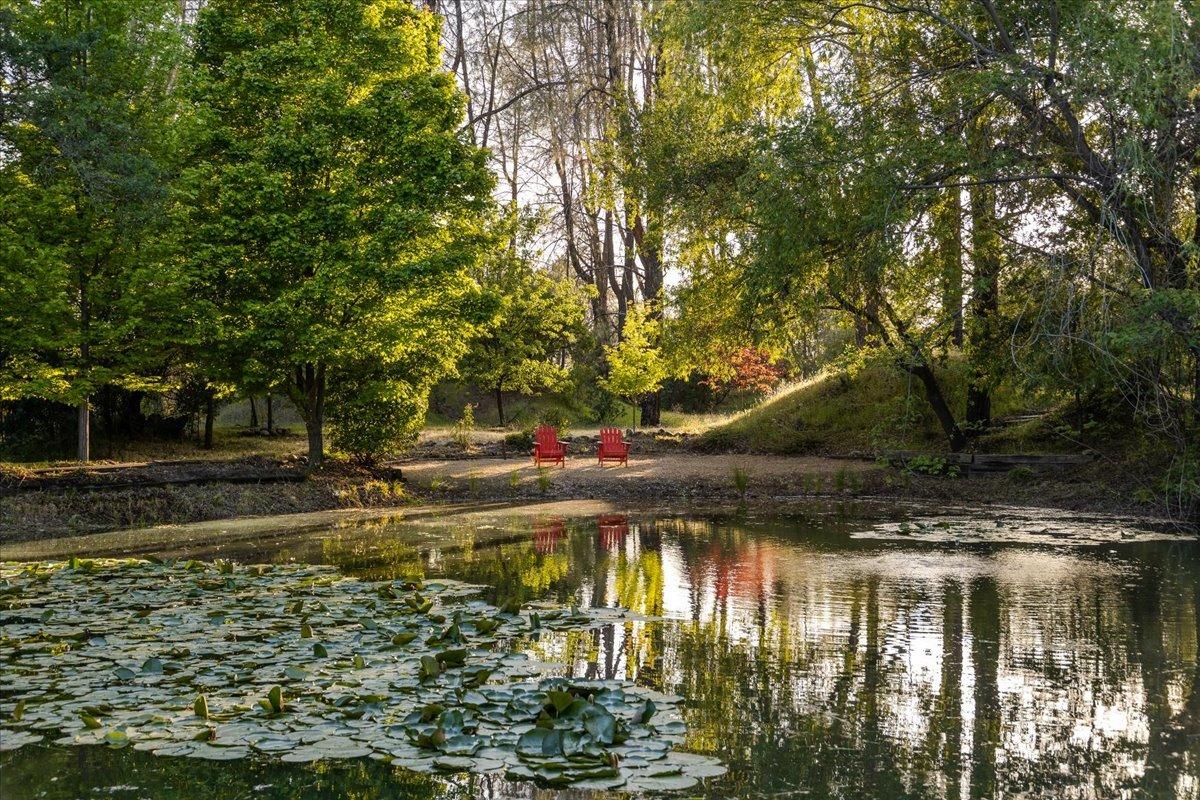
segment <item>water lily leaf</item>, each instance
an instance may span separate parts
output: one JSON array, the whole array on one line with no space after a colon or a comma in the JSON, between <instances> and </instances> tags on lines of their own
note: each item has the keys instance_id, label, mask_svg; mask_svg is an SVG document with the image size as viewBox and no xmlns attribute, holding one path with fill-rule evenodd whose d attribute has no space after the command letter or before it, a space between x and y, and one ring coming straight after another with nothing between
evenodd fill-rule
<instances>
[{"instance_id":1,"label":"water lily leaf","mask_svg":"<svg viewBox=\"0 0 1200 800\"><path fill-rule=\"evenodd\" d=\"M210 744L196 743L187 754L191 757L217 761L230 761L244 758L249 755L249 749L245 747L217 747ZM160 751L156 751L157 756Z\"/></svg>"},{"instance_id":2,"label":"water lily leaf","mask_svg":"<svg viewBox=\"0 0 1200 800\"><path fill-rule=\"evenodd\" d=\"M604 744L612 744L617 739L617 721L611 714L597 706L590 712L584 716L584 729L598 742Z\"/></svg>"},{"instance_id":3,"label":"water lily leaf","mask_svg":"<svg viewBox=\"0 0 1200 800\"><path fill-rule=\"evenodd\" d=\"M474 759L468 757L458 756L441 756L434 759L433 763L436 768L443 771L460 772L470 771L475 765Z\"/></svg>"},{"instance_id":4,"label":"water lily leaf","mask_svg":"<svg viewBox=\"0 0 1200 800\"><path fill-rule=\"evenodd\" d=\"M729 770L726 766L711 760L709 763L688 764L683 767L683 774L697 779L712 778L724 775Z\"/></svg>"},{"instance_id":5,"label":"water lily leaf","mask_svg":"<svg viewBox=\"0 0 1200 800\"><path fill-rule=\"evenodd\" d=\"M38 734L23 730L16 730L0 729L0 752L6 752L18 749L28 744L32 744L42 741L44 737Z\"/></svg>"},{"instance_id":6,"label":"water lily leaf","mask_svg":"<svg viewBox=\"0 0 1200 800\"><path fill-rule=\"evenodd\" d=\"M548 732L546 728L533 728L520 736L517 743L517 748L519 753L527 755L542 755L542 744Z\"/></svg>"},{"instance_id":7,"label":"water lily leaf","mask_svg":"<svg viewBox=\"0 0 1200 800\"><path fill-rule=\"evenodd\" d=\"M537 775L532 769L524 765L516 765L508 768L506 775L510 780L519 781L530 781L536 779Z\"/></svg>"},{"instance_id":8,"label":"water lily leaf","mask_svg":"<svg viewBox=\"0 0 1200 800\"><path fill-rule=\"evenodd\" d=\"M625 778L618 775L613 777L591 778L576 781L571 784L571 788L575 789L593 791L609 791L623 787L627 783Z\"/></svg>"},{"instance_id":9,"label":"water lily leaf","mask_svg":"<svg viewBox=\"0 0 1200 800\"><path fill-rule=\"evenodd\" d=\"M660 791L675 791L693 788L698 782L696 778L681 775L679 776L649 777L635 777L630 779L625 787L630 790L655 792Z\"/></svg>"},{"instance_id":10,"label":"water lily leaf","mask_svg":"<svg viewBox=\"0 0 1200 800\"><path fill-rule=\"evenodd\" d=\"M472 672L469 672L464 675L463 686L471 688L476 688L486 683L493 673L493 670L489 668L481 668Z\"/></svg>"},{"instance_id":11,"label":"water lily leaf","mask_svg":"<svg viewBox=\"0 0 1200 800\"><path fill-rule=\"evenodd\" d=\"M446 708L440 703L432 703L423 707L418 713L418 717L421 722L428 722L440 717Z\"/></svg>"},{"instance_id":12,"label":"water lily leaf","mask_svg":"<svg viewBox=\"0 0 1200 800\"><path fill-rule=\"evenodd\" d=\"M0 591L15 590L31 610L14 612L20 634L0 639L0 663L21 665L5 693L37 698L36 726L53 731L61 744L129 746L161 756L224 759L244 757L252 750L297 762L370 756L418 771L508 772L511 779L535 779L547 785L647 791L723 773L724 766L706 756L671 752L685 730L678 711L680 699L621 681L547 677L567 667L538 661L521 652L464 646L469 634L517 636L524 624L477 597L477 588L449 580L431 583L411 599L380 597L377 583L342 577L334 568L290 563L268 569L243 567L232 562L149 565L144 562L100 560L65 576L62 563L43 570L54 581L40 581L28 566L0 563ZM530 626L581 631L627 617L618 609L560 611L543 605L530 615ZM0 749L7 750L41 739L37 733L0 731ZM313 655L296 651L293 625L302 628ZM57 647L26 648L21 639L38 636ZM338 672L312 665L339 652ZM293 622L271 618L280 609L309 617ZM283 687L269 682L276 677L300 689L285 699ZM179 697L193 696L192 714L180 714ZM17 723L25 713L23 699L9 715ZM427 639L437 645L399 649ZM163 652L164 631L174 645ZM118 620L112 608L129 608ZM621 781L643 781L642 790ZM221 722L208 723L215 709Z\"/></svg>"},{"instance_id":13,"label":"water lily leaf","mask_svg":"<svg viewBox=\"0 0 1200 800\"><path fill-rule=\"evenodd\" d=\"M467 653L466 649L453 649L440 652L436 654L436 661L443 666L460 666L464 663Z\"/></svg>"},{"instance_id":14,"label":"water lily leaf","mask_svg":"<svg viewBox=\"0 0 1200 800\"><path fill-rule=\"evenodd\" d=\"M438 660L431 656L427 655L423 655L420 659L419 677L422 682L426 682L435 678L440 674L440 668Z\"/></svg>"},{"instance_id":15,"label":"water lily leaf","mask_svg":"<svg viewBox=\"0 0 1200 800\"><path fill-rule=\"evenodd\" d=\"M119 730L113 730L106 733L104 739L107 744L114 749L126 747L130 744L130 739L126 732Z\"/></svg>"},{"instance_id":16,"label":"water lily leaf","mask_svg":"<svg viewBox=\"0 0 1200 800\"><path fill-rule=\"evenodd\" d=\"M575 701L575 696L568 691L551 691L547 693L548 700L558 714L566 710Z\"/></svg>"}]
</instances>

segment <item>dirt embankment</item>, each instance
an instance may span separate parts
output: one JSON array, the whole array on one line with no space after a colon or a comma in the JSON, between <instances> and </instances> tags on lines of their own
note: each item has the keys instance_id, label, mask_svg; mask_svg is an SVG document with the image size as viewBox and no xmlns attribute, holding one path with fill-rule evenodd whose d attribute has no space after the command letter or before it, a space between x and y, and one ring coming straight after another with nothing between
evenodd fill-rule
<instances>
[{"instance_id":1,"label":"dirt embankment","mask_svg":"<svg viewBox=\"0 0 1200 800\"><path fill-rule=\"evenodd\" d=\"M164 524L351 508L387 507L405 503L409 496L398 470L391 468L364 470L336 463L316 474L308 475L302 458L272 459L259 457L226 461L197 460L130 463L101 463L34 470L0 469L0 543Z\"/></svg>"},{"instance_id":2,"label":"dirt embankment","mask_svg":"<svg viewBox=\"0 0 1200 800\"><path fill-rule=\"evenodd\" d=\"M1119 471L1103 463L966 478L921 475L858 459L689 453L673 442L636 448L628 466L598 466L589 441L572 442L566 466L537 469L526 454L493 442L468 455L444 442L423 446L407 458L368 470L336 462L309 476L300 458L154 462L0 472L0 543L164 524L343 509L382 508L424 501L537 500L595 499L630 502L683 501L734 505L742 502L770 507L800 497L878 497L946 503L992 503L1155 516L1155 509L1137 503L1130 488L1119 482Z\"/></svg>"}]
</instances>

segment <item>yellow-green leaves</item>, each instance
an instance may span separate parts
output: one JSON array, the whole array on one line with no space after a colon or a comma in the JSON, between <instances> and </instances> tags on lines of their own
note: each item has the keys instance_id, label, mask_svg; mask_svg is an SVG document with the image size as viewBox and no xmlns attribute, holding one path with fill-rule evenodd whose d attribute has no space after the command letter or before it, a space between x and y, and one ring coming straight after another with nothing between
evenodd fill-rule
<instances>
[{"instance_id":1,"label":"yellow-green leaves","mask_svg":"<svg viewBox=\"0 0 1200 800\"><path fill-rule=\"evenodd\" d=\"M194 702L193 707L194 714L198 717L205 720L209 719L209 710L207 701L204 695L202 694L197 696Z\"/></svg>"}]
</instances>

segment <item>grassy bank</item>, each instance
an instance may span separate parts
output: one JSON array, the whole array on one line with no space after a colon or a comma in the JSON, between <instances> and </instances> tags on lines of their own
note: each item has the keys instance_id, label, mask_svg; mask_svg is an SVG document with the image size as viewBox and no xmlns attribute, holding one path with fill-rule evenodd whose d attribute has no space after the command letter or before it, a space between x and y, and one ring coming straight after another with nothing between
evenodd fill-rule
<instances>
[{"instance_id":1,"label":"grassy bank","mask_svg":"<svg viewBox=\"0 0 1200 800\"><path fill-rule=\"evenodd\" d=\"M945 437L925 399L920 385L897 369L886 365L869 365L857 371L828 370L784 388L745 411L722 418L708 417L694 446L701 450L798 455L818 454L875 453L891 450L945 451L947 446ZM1127 439L1128 424L1114 419L1080 421L1073 410L1039 403L1001 388L993 393L994 427L972 444L979 452L1002 453L1030 452L1070 453L1094 450L1110 455L1125 454L1134 444ZM952 408L963 407L963 383L960 366L949 364L942 379Z\"/></svg>"}]
</instances>

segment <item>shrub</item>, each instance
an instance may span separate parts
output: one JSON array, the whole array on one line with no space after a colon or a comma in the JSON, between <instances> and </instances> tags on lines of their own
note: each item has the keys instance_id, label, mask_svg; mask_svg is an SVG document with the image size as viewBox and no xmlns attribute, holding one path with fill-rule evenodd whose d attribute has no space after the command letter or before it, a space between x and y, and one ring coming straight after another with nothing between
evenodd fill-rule
<instances>
[{"instance_id":1,"label":"shrub","mask_svg":"<svg viewBox=\"0 0 1200 800\"><path fill-rule=\"evenodd\" d=\"M1007 476L1010 481L1017 484L1027 484L1032 482L1035 476L1033 470L1025 466L1017 466L1008 471Z\"/></svg>"},{"instance_id":2,"label":"shrub","mask_svg":"<svg viewBox=\"0 0 1200 800\"><path fill-rule=\"evenodd\" d=\"M918 455L907 460L904 465L905 472L912 474L934 475L950 477L959 477L961 468L952 464L944 457L929 455Z\"/></svg>"},{"instance_id":3,"label":"shrub","mask_svg":"<svg viewBox=\"0 0 1200 800\"><path fill-rule=\"evenodd\" d=\"M464 406L462 416L454 425L452 431L452 436L455 442L465 451L471 450L471 436L476 426L474 411L475 406L469 403Z\"/></svg>"},{"instance_id":4,"label":"shrub","mask_svg":"<svg viewBox=\"0 0 1200 800\"><path fill-rule=\"evenodd\" d=\"M504 436L504 443L506 448L518 450L530 450L533 446L534 437L532 429L523 430L510 433Z\"/></svg>"},{"instance_id":5,"label":"shrub","mask_svg":"<svg viewBox=\"0 0 1200 800\"><path fill-rule=\"evenodd\" d=\"M732 473L732 480L735 491L741 499L745 499L748 489L750 481L750 475L747 470L739 466L734 466Z\"/></svg>"},{"instance_id":6,"label":"shrub","mask_svg":"<svg viewBox=\"0 0 1200 800\"><path fill-rule=\"evenodd\" d=\"M424 424L429 394L415 390L404 382L382 380L369 382L357 387L358 391L336 399L332 406L331 423L334 447L350 455L360 462L371 463L380 455L405 449L413 444Z\"/></svg>"}]
</instances>

